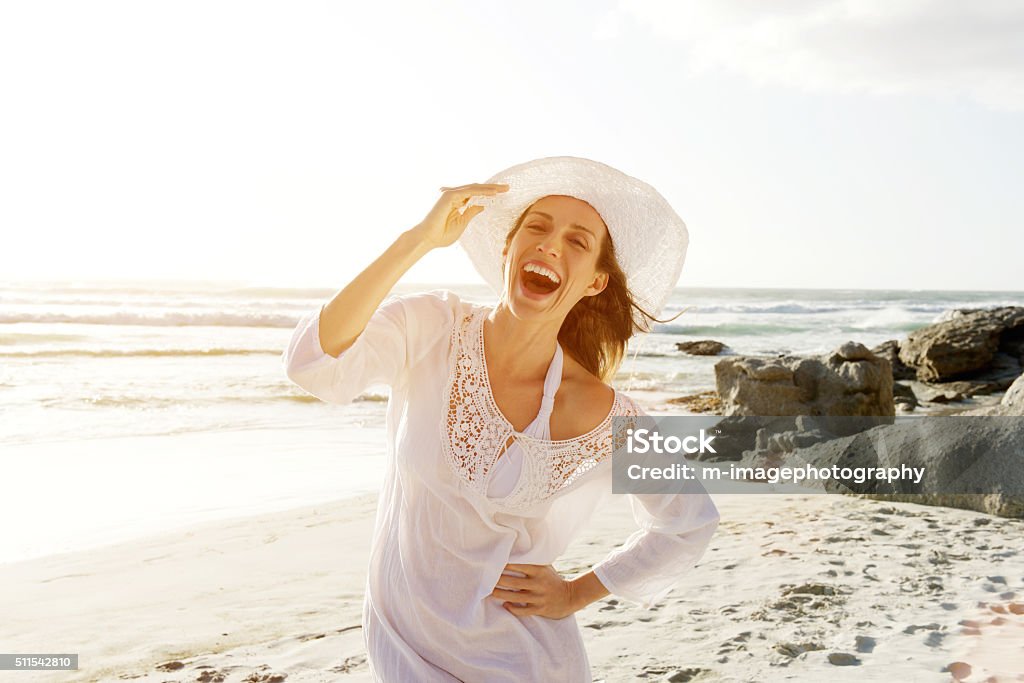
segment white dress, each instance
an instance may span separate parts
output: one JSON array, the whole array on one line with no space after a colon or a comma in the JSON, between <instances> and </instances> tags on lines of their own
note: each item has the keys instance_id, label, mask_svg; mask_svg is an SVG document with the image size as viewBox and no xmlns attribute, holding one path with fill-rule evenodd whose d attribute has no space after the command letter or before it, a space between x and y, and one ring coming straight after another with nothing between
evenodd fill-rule
<instances>
[{"instance_id":1,"label":"white dress","mask_svg":"<svg viewBox=\"0 0 1024 683\"><path fill-rule=\"evenodd\" d=\"M495 405L483 359L483 321L491 309L462 301L450 291L436 291L387 299L373 315L362 334L338 359L323 352L319 342L319 308L302 316L281 359L287 376L304 390L326 402L347 404L372 384L385 384L392 388L386 415L386 472L377 510L366 588L362 624L371 672L376 680L388 683L474 681L592 681L589 663L574 614L562 619L511 615L491 593L508 563L553 564L611 491L612 415L644 416L635 402L617 390L609 416L587 434L560 442L516 432ZM649 608L664 597L703 553L718 524L719 512L696 481L685 495L630 494L638 530L592 569L611 594ZM532 427L547 427L543 409ZM501 454L511 435L516 446Z\"/></svg>"}]
</instances>

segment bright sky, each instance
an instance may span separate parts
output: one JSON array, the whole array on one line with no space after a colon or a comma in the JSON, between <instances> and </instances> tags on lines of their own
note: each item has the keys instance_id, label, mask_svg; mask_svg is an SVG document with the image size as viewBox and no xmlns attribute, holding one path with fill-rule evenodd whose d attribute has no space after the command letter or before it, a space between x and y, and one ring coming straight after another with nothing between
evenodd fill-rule
<instances>
[{"instance_id":1,"label":"bright sky","mask_svg":"<svg viewBox=\"0 0 1024 683\"><path fill-rule=\"evenodd\" d=\"M1016 1L738 0L583 2L180 2L12 2L0 4L0 280L52 278L186 278L339 288L431 209L441 186L484 181L497 171L532 158L568 154L598 159L653 184L688 223L691 243L680 286L964 289L1024 289L1021 262L1024 246L1024 3ZM405 282L479 282L461 248L433 252L406 275Z\"/></svg>"}]
</instances>

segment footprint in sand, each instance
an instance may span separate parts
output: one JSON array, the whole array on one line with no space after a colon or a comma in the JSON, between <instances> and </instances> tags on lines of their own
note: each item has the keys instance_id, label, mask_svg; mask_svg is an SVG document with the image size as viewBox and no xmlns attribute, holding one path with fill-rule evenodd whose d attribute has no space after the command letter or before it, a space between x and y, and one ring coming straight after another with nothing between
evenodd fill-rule
<instances>
[{"instance_id":1,"label":"footprint in sand","mask_svg":"<svg viewBox=\"0 0 1024 683\"><path fill-rule=\"evenodd\" d=\"M712 676L712 671L708 669L698 668L687 668L675 672L667 678L668 683L697 683L698 681L711 680L707 677Z\"/></svg>"},{"instance_id":2,"label":"footprint in sand","mask_svg":"<svg viewBox=\"0 0 1024 683\"><path fill-rule=\"evenodd\" d=\"M859 635L855 637L855 647L858 653L872 653L877 643L876 638Z\"/></svg>"},{"instance_id":3,"label":"footprint in sand","mask_svg":"<svg viewBox=\"0 0 1024 683\"><path fill-rule=\"evenodd\" d=\"M814 642L795 643L791 642L781 642L776 644L774 649L778 652L790 658L795 658L806 652L823 650L824 646L818 643Z\"/></svg>"},{"instance_id":4,"label":"footprint in sand","mask_svg":"<svg viewBox=\"0 0 1024 683\"><path fill-rule=\"evenodd\" d=\"M747 643L752 633L751 631L743 631L732 638L726 640L721 643L717 654L721 655L739 651L747 650ZM718 660L722 663L723 659Z\"/></svg>"},{"instance_id":5,"label":"footprint in sand","mask_svg":"<svg viewBox=\"0 0 1024 683\"><path fill-rule=\"evenodd\" d=\"M653 676L663 676L668 675L667 678L661 679L671 683L695 683L706 680L713 673L710 669L696 668L676 669L670 666L648 665L643 667L637 678L647 678Z\"/></svg>"},{"instance_id":6,"label":"footprint in sand","mask_svg":"<svg viewBox=\"0 0 1024 683\"><path fill-rule=\"evenodd\" d=\"M269 670L270 667L266 665L261 665L258 670L250 674L243 679L243 683L283 683L287 677L287 674L279 674Z\"/></svg>"},{"instance_id":7,"label":"footprint in sand","mask_svg":"<svg viewBox=\"0 0 1024 683\"><path fill-rule=\"evenodd\" d=\"M609 620L597 622L590 623L585 625L585 628L589 628L597 630L602 630L606 628L623 625L627 623L627 622Z\"/></svg>"},{"instance_id":8,"label":"footprint in sand","mask_svg":"<svg viewBox=\"0 0 1024 683\"><path fill-rule=\"evenodd\" d=\"M354 655L345 659L341 665L332 669L332 672L337 673L349 673L366 665L366 655Z\"/></svg>"}]
</instances>

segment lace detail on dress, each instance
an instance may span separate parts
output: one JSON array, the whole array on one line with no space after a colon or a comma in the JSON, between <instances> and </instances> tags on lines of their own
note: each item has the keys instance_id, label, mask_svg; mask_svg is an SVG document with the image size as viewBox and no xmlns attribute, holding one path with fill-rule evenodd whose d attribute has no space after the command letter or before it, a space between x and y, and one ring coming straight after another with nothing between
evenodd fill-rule
<instances>
[{"instance_id":1,"label":"lace detail on dress","mask_svg":"<svg viewBox=\"0 0 1024 683\"><path fill-rule=\"evenodd\" d=\"M586 434L567 440L544 440L517 433L501 413L493 399L484 360L483 339L483 323L488 310L484 308L470 308L456 323L452 331L449 373L446 394L448 405L446 419L441 425L443 449L446 461L456 475L473 491L486 497L488 478L503 449L514 439L523 449L523 463L519 481L507 496L493 500L503 508L522 509L534 505L570 486L586 473L611 456L613 444L612 416L640 415L639 409L632 400L616 391L611 411L599 425Z\"/></svg>"}]
</instances>

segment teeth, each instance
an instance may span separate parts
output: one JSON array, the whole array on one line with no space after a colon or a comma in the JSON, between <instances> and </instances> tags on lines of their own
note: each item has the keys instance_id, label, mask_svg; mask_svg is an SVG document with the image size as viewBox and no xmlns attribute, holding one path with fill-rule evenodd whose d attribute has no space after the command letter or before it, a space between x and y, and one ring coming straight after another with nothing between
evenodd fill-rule
<instances>
[{"instance_id":1,"label":"teeth","mask_svg":"<svg viewBox=\"0 0 1024 683\"><path fill-rule=\"evenodd\" d=\"M547 277L556 284L560 284L560 280L557 274L545 267L533 263L529 263L523 268L527 272L533 272Z\"/></svg>"}]
</instances>

